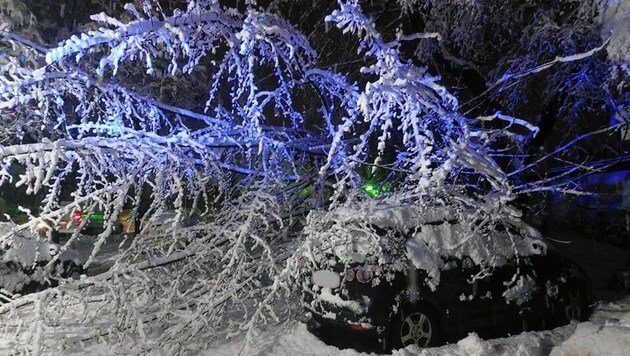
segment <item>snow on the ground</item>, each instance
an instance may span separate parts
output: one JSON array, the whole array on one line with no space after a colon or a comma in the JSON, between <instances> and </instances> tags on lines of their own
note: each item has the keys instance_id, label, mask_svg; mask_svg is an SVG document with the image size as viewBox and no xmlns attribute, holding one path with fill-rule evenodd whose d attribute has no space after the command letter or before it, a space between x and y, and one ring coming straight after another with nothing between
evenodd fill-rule
<instances>
[{"instance_id":1,"label":"snow on the ground","mask_svg":"<svg viewBox=\"0 0 630 356\"><path fill-rule=\"evenodd\" d=\"M250 347L246 346L241 350L244 344L240 341L229 342L214 349L205 351L204 355L221 356L248 355L263 355L286 356L302 355L303 356L345 356L370 355L349 349L341 350L333 346L329 346L308 331L304 323L297 322L263 333L255 338L255 344Z\"/></svg>"},{"instance_id":2,"label":"snow on the ground","mask_svg":"<svg viewBox=\"0 0 630 356\"><path fill-rule=\"evenodd\" d=\"M487 355L498 356L511 356L516 355L529 356L548 355L556 345L567 339L575 329L577 324L571 324L551 331L529 332L514 336L486 341L480 338L476 334L472 334L456 343L439 347L423 349L413 346L393 352L392 356L414 356L418 355L427 356L483 356ZM378 355L373 353L364 353L349 349L342 350L324 343L308 331L305 324L297 322L280 330L261 335L260 338L266 340L263 347L255 347L255 349L246 349L240 355L267 355L290 356L296 355L315 356L355 356ZM238 355L242 344L241 342L229 342L213 350L208 350L205 355L231 356ZM572 355L560 353L559 355Z\"/></svg>"},{"instance_id":3,"label":"snow on the ground","mask_svg":"<svg viewBox=\"0 0 630 356\"><path fill-rule=\"evenodd\" d=\"M484 341L475 334L471 334L456 343L436 348L421 349L411 346L393 353L394 356L410 356L414 355L431 356L443 356L441 355L460 356L478 355L507 356L517 355L526 356L531 356L548 355L554 346L562 342L572 333L575 328L576 324L572 324L549 331L531 332L526 332L515 336Z\"/></svg>"},{"instance_id":4,"label":"snow on the ground","mask_svg":"<svg viewBox=\"0 0 630 356\"><path fill-rule=\"evenodd\" d=\"M630 355L630 297L626 297L625 299L619 302L607 303L599 306L593 314L588 322L580 323L573 334L558 347L554 348L550 356L610 355Z\"/></svg>"},{"instance_id":5,"label":"snow on the ground","mask_svg":"<svg viewBox=\"0 0 630 356\"><path fill-rule=\"evenodd\" d=\"M514 336L489 340L484 340L473 334L455 343L440 347L423 349L412 346L393 352L393 356L487 356L540 356L544 355L559 356L595 356L599 355L614 356L630 355L630 295L623 300L598 306L589 322L574 323L551 330L532 332L525 332ZM271 355L286 356L299 355L326 356L330 355L355 356L376 355L372 353L363 353L348 349L342 350L324 343L308 331L305 324L297 322L292 324L267 331L254 339L258 342L251 348L240 349L243 345L242 341L231 341L207 351L205 355L229 356L240 355Z\"/></svg>"},{"instance_id":6,"label":"snow on the ground","mask_svg":"<svg viewBox=\"0 0 630 356\"><path fill-rule=\"evenodd\" d=\"M595 311L588 322L572 324L552 330L522 333L514 336L489 340L484 340L473 334L455 343L435 348L422 349L411 347L393 352L393 356L412 356L478 355L507 356L518 355L527 356L550 355L554 356L607 355L630 355L630 295L621 300L598 305ZM218 340L214 347L199 354L211 356L258 355L355 356L377 355L348 349L341 350L334 346L328 345L309 332L305 324L300 322L295 322L288 325L270 327L265 331L253 337L254 343L244 346L242 339L235 338L227 341ZM54 338L73 339L78 340L71 349L53 349L52 354L78 355L143 354L142 348L129 339L129 346L112 347L105 338L95 338L85 341L88 336L107 329L107 325L96 323L90 327L77 323L63 334L49 335L45 333L41 335L42 339ZM102 249L94 265L95 270L106 270L110 264L113 253L123 241L122 237L112 238ZM0 339L0 354L11 354L28 345L31 341ZM78 240L73 247L80 251L90 251L94 240L86 237ZM66 305L65 317L74 317L81 319L83 309ZM592 269L591 276L603 279L600 269ZM597 255L597 249L583 249L576 245L575 249ZM33 306L22 308L24 313L32 312ZM608 249L601 253L611 259L612 255ZM594 278L600 284L605 281ZM39 341L47 345L45 340Z\"/></svg>"}]
</instances>

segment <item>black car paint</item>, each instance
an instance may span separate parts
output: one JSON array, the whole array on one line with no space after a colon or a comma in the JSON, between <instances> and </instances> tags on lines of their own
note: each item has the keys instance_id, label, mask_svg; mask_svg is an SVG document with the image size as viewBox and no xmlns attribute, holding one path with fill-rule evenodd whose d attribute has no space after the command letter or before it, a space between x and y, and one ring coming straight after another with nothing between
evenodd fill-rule
<instances>
[{"instance_id":1,"label":"black car paint","mask_svg":"<svg viewBox=\"0 0 630 356\"><path fill-rule=\"evenodd\" d=\"M562 300L550 300L545 289L547 281L558 284L560 289L575 288L583 291L586 305L590 297L588 281L582 271L551 248L546 255L523 257L493 271L491 276L477 280L472 279L479 271L479 267L460 259L447 261L451 267L441 273L441 281L434 292L426 283L426 273L411 266L409 271L399 272L390 280L381 279L379 284L343 280L336 293L344 300L360 301L368 297L370 302L365 313L359 315L347 309L324 302L312 303L316 298L307 278L305 282L304 305L312 314L319 334L352 335L355 341L365 339L359 346L377 339L381 349L391 350L390 327L394 319L408 306L419 305L429 309L437 318L436 325L441 342L455 341L474 331L482 337L492 337L521 332L525 329L551 327L563 322L562 318L549 318L554 305L562 305ZM531 275L536 284L530 300L520 306L515 302L507 303L502 294L507 288L506 284L517 272L521 275ZM373 327L362 331L353 330L352 324L369 322ZM343 276L344 268L343 264L336 264L332 269ZM335 320L323 316L331 312L335 314Z\"/></svg>"}]
</instances>

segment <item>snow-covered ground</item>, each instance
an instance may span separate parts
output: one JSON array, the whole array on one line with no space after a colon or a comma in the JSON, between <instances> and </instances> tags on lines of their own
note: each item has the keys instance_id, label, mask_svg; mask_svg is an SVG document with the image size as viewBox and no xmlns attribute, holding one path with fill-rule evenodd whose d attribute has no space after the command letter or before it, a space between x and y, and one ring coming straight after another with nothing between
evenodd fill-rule
<instances>
[{"instance_id":1,"label":"snow-covered ground","mask_svg":"<svg viewBox=\"0 0 630 356\"><path fill-rule=\"evenodd\" d=\"M620 292L613 297L609 282L611 272L625 269L625 261L629 258L627 250L585 240L577 240L562 249L586 264L598 300L616 300L598 304L588 322L575 323L552 330L522 333L514 336L489 340L484 340L473 334L455 343L436 348L420 349L413 346L394 352L394 356L431 355L544 355L562 356L585 355L630 355L630 294L619 299ZM221 356L242 355L330 355L353 356L376 355L328 345L309 332L303 322L293 322L287 325L271 326L254 337L251 343L246 343L241 339L219 340L200 354ZM50 344L48 338L60 338L76 340L70 349L57 349L51 353L62 352L66 355L103 355L120 354L131 355L144 353L136 342L129 340L129 349L122 346L113 347L99 330L107 329L107 325L100 323L101 311L93 316L95 321L92 325L76 323L72 329L64 331L64 335L48 333L45 329L39 336L41 344ZM103 246L87 275L94 275L107 270L112 262L112 258L124 239L120 236L112 238ZM21 345L27 349L32 340L15 339L0 339L0 354L12 354L21 349ZM85 236L78 239L73 246L85 260L94 242L93 238ZM83 306L65 305L65 317L83 318ZM31 304L14 312L18 313L33 313L37 305ZM127 240L123 246L129 245Z\"/></svg>"},{"instance_id":2,"label":"snow-covered ground","mask_svg":"<svg viewBox=\"0 0 630 356\"><path fill-rule=\"evenodd\" d=\"M603 300L595 308L588 322L575 323L551 330L532 332L525 332L514 336L489 340L484 340L473 334L455 343L440 347L424 349L410 347L394 352L395 356L428 355L475 355L510 356L515 355L528 356L541 355L564 356L605 356L630 356L630 296L618 277L629 271L630 255L629 250L584 237L556 230L546 233L561 242L556 245L564 255L581 264L590 277L594 300ZM257 339L257 344L250 349L243 349L242 355L311 355L315 356L336 355L346 356L373 355L359 352L349 349L342 350L326 344L308 331L305 324L296 322L290 325L276 328L261 334ZM243 343L234 339L207 351L206 355L238 355Z\"/></svg>"},{"instance_id":3,"label":"snow-covered ground","mask_svg":"<svg viewBox=\"0 0 630 356\"><path fill-rule=\"evenodd\" d=\"M630 296L619 301L599 305L588 322L575 323L551 330L536 332L525 332L514 336L489 340L483 340L473 333L456 343L436 348L420 349L414 346L393 352L393 356L430 355L460 355L464 356L473 355L511 356L518 355L527 356L548 355L557 356L602 355L619 356L630 355ZM241 355L265 355L288 356L296 355L315 356L331 356L335 355L346 356L372 355L348 349L341 350L334 346L327 345L308 331L305 324L297 322L292 324L272 329L259 335L254 345L242 349ZM229 356L238 355L244 344L240 341L231 341L205 352L206 355Z\"/></svg>"},{"instance_id":4,"label":"snow-covered ground","mask_svg":"<svg viewBox=\"0 0 630 356\"><path fill-rule=\"evenodd\" d=\"M475 334L471 334L458 342L440 347L423 349L412 346L394 352L393 356L410 356L415 355L436 356L457 355L528 356L548 355L555 356L572 356L589 355L624 356L630 354L630 295L618 301L599 305L588 322L575 323L551 330L535 332L525 332L514 336L489 340L483 340ZM294 322L287 325L271 327L253 338L253 343L247 344L237 338L226 341L220 341L212 348L199 354L211 356L258 355L291 356L295 355L314 356L354 356L377 355L373 353L364 353L349 349L341 350L334 346L328 345L309 332L305 324L300 322ZM120 347L113 348L102 338L97 344L90 342L83 343L78 342L74 348L63 350L64 355L82 355L143 354L142 350L137 348L124 349ZM16 343L11 340L0 340L0 354L11 354L15 351ZM68 336L80 339L82 333L78 330L69 332Z\"/></svg>"}]
</instances>

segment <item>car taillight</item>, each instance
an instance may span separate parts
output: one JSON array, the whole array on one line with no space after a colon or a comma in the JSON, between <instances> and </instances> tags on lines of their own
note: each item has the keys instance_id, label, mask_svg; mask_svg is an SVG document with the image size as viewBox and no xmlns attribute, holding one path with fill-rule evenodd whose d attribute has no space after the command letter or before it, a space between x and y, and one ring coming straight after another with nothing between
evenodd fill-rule
<instances>
[{"instance_id":1,"label":"car taillight","mask_svg":"<svg viewBox=\"0 0 630 356\"><path fill-rule=\"evenodd\" d=\"M355 331L364 331L368 330L368 328L361 324L350 324L350 328Z\"/></svg>"},{"instance_id":2,"label":"car taillight","mask_svg":"<svg viewBox=\"0 0 630 356\"><path fill-rule=\"evenodd\" d=\"M74 211L71 216L72 221L76 224L79 224L82 220L82 215L81 211Z\"/></svg>"}]
</instances>

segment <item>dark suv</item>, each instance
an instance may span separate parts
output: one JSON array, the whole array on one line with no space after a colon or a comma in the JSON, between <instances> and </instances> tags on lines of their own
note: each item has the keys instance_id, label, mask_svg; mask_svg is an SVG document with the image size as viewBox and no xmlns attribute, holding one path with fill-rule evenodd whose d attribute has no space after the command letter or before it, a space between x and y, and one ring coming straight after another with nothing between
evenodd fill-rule
<instances>
[{"instance_id":1,"label":"dark suv","mask_svg":"<svg viewBox=\"0 0 630 356\"><path fill-rule=\"evenodd\" d=\"M316 268L303 279L303 305L312 315L311 330L333 344L374 350L373 345L382 350L398 349L413 344L423 347L434 346L459 339L474 331L483 337L492 337L529 330L547 328L586 318L589 299L589 284L585 275L579 267L562 257L551 247L537 255L508 260L502 266L483 270L467 256L442 258L439 284L432 279L429 271L417 267L404 251L388 251L389 258L381 258L344 262L333 252L318 260ZM396 234L391 231L374 227L381 234ZM398 236L405 240L409 236ZM348 345L347 340L356 341Z\"/></svg>"}]
</instances>

